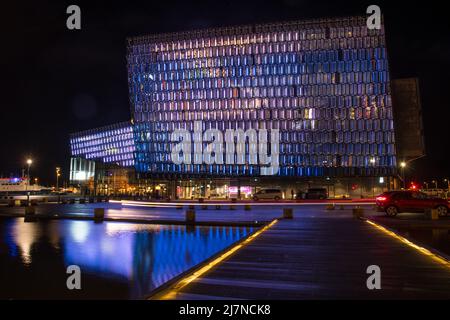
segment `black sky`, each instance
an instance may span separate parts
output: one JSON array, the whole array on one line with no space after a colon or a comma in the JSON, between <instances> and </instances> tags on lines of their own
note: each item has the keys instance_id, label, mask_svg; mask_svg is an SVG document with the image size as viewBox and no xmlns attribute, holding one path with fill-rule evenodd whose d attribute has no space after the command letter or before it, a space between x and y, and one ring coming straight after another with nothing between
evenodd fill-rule
<instances>
[{"instance_id":1,"label":"black sky","mask_svg":"<svg viewBox=\"0 0 450 320\"><path fill-rule=\"evenodd\" d=\"M45 183L54 183L54 168L62 165L66 178L69 164L68 138L70 133L130 119L125 53L125 38L129 36L211 27L347 15L364 15L368 4L379 4L385 17L388 49L392 78L420 77L427 156L413 163L409 172L418 179L450 176L450 167L447 155L450 148L449 120L450 64L450 14L440 4L391 1L329 1L313 0L227 1L174 1L170 0L137 2L127 1L76 1L41 1L11 5L2 4L2 43L1 56L3 75L0 135L1 141L0 174L7 176L20 173L28 154L36 160L32 171ZM71 4L80 5L82 14L82 30L72 32L66 28L66 7Z\"/></svg>"}]
</instances>

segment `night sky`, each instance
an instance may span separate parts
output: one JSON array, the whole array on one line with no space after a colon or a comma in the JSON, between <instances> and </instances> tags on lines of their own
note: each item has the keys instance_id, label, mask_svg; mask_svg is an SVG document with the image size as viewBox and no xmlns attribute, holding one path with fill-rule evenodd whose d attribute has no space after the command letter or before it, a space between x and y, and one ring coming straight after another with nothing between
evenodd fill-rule
<instances>
[{"instance_id":1,"label":"night sky","mask_svg":"<svg viewBox=\"0 0 450 320\"><path fill-rule=\"evenodd\" d=\"M143 2L121 1L38 1L32 4L2 4L2 106L0 176L20 175L28 155L33 158L32 176L38 176L42 184L54 184L54 168L60 165L67 180L69 167L69 133L79 131L130 119L126 66L126 37L154 33L180 31L201 28L349 15L364 15L368 4L380 5L385 18L388 51L390 60L391 78L420 77L427 156L412 163L407 175L419 180L450 176L450 166L446 155L450 149L450 103L448 98L450 90L450 22L448 10L430 1L416 5L412 2L388 1L322 1L318 0L224 1L147 1ZM66 9L72 3L81 7L82 29L73 31L66 28Z\"/></svg>"}]
</instances>

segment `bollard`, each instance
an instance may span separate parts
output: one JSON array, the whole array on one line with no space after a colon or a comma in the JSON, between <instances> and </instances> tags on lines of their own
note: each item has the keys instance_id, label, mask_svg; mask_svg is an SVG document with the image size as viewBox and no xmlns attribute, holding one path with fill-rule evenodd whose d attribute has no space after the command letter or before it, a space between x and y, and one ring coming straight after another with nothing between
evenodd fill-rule
<instances>
[{"instance_id":1,"label":"bollard","mask_svg":"<svg viewBox=\"0 0 450 320\"><path fill-rule=\"evenodd\" d=\"M439 215L437 210L435 209L427 209L426 212L426 217L431 220L437 220L439 219Z\"/></svg>"},{"instance_id":2,"label":"bollard","mask_svg":"<svg viewBox=\"0 0 450 320\"><path fill-rule=\"evenodd\" d=\"M183 207L183 205L178 205L177 204L176 209L182 209Z\"/></svg>"},{"instance_id":3,"label":"bollard","mask_svg":"<svg viewBox=\"0 0 450 320\"><path fill-rule=\"evenodd\" d=\"M431 212L431 220L437 220L439 219L439 215L437 209L432 209Z\"/></svg>"},{"instance_id":4,"label":"bollard","mask_svg":"<svg viewBox=\"0 0 450 320\"><path fill-rule=\"evenodd\" d=\"M344 210L344 205L340 205L340 210Z\"/></svg>"},{"instance_id":5,"label":"bollard","mask_svg":"<svg viewBox=\"0 0 450 320\"><path fill-rule=\"evenodd\" d=\"M193 210L195 210L195 206L194 205L190 205L189 204L188 209Z\"/></svg>"},{"instance_id":6,"label":"bollard","mask_svg":"<svg viewBox=\"0 0 450 320\"><path fill-rule=\"evenodd\" d=\"M80 204L85 204L86 202L87 201L83 198L80 198L79 201Z\"/></svg>"},{"instance_id":7,"label":"bollard","mask_svg":"<svg viewBox=\"0 0 450 320\"><path fill-rule=\"evenodd\" d=\"M216 205L215 208L216 210L220 210L221 208L221 206L220 205Z\"/></svg>"},{"instance_id":8,"label":"bollard","mask_svg":"<svg viewBox=\"0 0 450 320\"><path fill-rule=\"evenodd\" d=\"M335 210L335 204L334 203L330 203L326 205L326 210Z\"/></svg>"},{"instance_id":9,"label":"bollard","mask_svg":"<svg viewBox=\"0 0 450 320\"><path fill-rule=\"evenodd\" d=\"M94 211L94 221L97 222L102 222L104 219L105 209L103 208L95 208Z\"/></svg>"},{"instance_id":10,"label":"bollard","mask_svg":"<svg viewBox=\"0 0 450 320\"><path fill-rule=\"evenodd\" d=\"M35 208L31 206L27 206L29 207L25 207L25 216L30 215L35 215Z\"/></svg>"},{"instance_id":11,"label":"bollard","mask_svg":"<svg viewBox=\"0 0 450 320\"><path fill-rule=\"evenodd\" d=\"M283 208L283 219L293 219L293 209L291 208Z\"/></svg>"},{"instance_id":12,"label":"bollard","mask_svg":"<svg viewBox=\"0 0 450 320\"><path fill-rule=\"evenodd\" d=\"M358 206L356 206L356 207L352 209L352 213L354 218L359 218L364 217L364 209L362 207Z\"/></svg>"},{"instance_id":13,"label":"bollard","mask_svg":"<svg viewBox=\"0 0 450 320\"><path fill-rule=\"evenodd\" d=\"M37 219L35 213L35 208L30 206L26 206L28 207L25 207L25 213L24 222L33 222L37 221Z\"/></svg>"},{"instance_id":14,"label":"bollard","mask_svg":"<svg viewBox=\"0 0 450 320\"><path fill-rule=\"evenodd\" d=\"M74 200L73 198L69 200L70 205L71 204L75 204L75 198Z\"/></svg>"},{"instance_id":15,"label":"bollard","mask_svg":"<svg viewBox=\"0 0 450 320\"><path fill-rule=\"evenodd\" d=\"M186 223L190 224L194 224L195 222L195 210L191 209L187 209L189 210L186 210L185 219L186 219Z\"/></svg>"},{"instance_id":16,"label":"bollard","mask_svg":"<svg viewBox=\"0 0 450 320\"><path fill-rule=\"evenodd\" d=\"M251 205L247 204L244 206L244 210L246 211L250 211L251 209Z\"/></svg>"}]
</instances>

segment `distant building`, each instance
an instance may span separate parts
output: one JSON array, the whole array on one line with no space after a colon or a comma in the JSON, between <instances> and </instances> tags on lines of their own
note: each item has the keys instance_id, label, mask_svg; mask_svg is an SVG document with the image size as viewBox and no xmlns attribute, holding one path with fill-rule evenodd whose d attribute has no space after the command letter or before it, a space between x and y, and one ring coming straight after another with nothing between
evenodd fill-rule
<instances>
[{"instance_id":1,"label":"distant building","mask_svg":"<svg viewBox=\"0 0 450 320\"><path fill-rule=\"evenodd\" d=\"M392 94L393 98L396 133L397 158L401 161L408 161L419 158L425 155L424 130L422 120L422 111L419 86L419 82L417 78L407 78L405 79L396 79L391 81Z\"/></svg>"}]
</instances>

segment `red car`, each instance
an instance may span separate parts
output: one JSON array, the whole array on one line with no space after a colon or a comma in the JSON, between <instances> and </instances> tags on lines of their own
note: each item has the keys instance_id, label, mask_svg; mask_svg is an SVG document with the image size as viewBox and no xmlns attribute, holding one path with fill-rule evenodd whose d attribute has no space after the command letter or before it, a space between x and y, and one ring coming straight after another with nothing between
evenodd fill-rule
<instances>
[{"instance_id":1,"label":"red car","mask_svg":"<svg viewBox=\"0 0 450 320\"><path fill-rule=\"evenodd\" d=\"M389 216L395 216L401 212L423 212L427 209L437 209L439 216L446 216L450 210L450 202L446 199L430 197L424 193L417 191L389 191L391 192L386 192L376 197L376 205Z\"/></svg>"}]
</instances>

